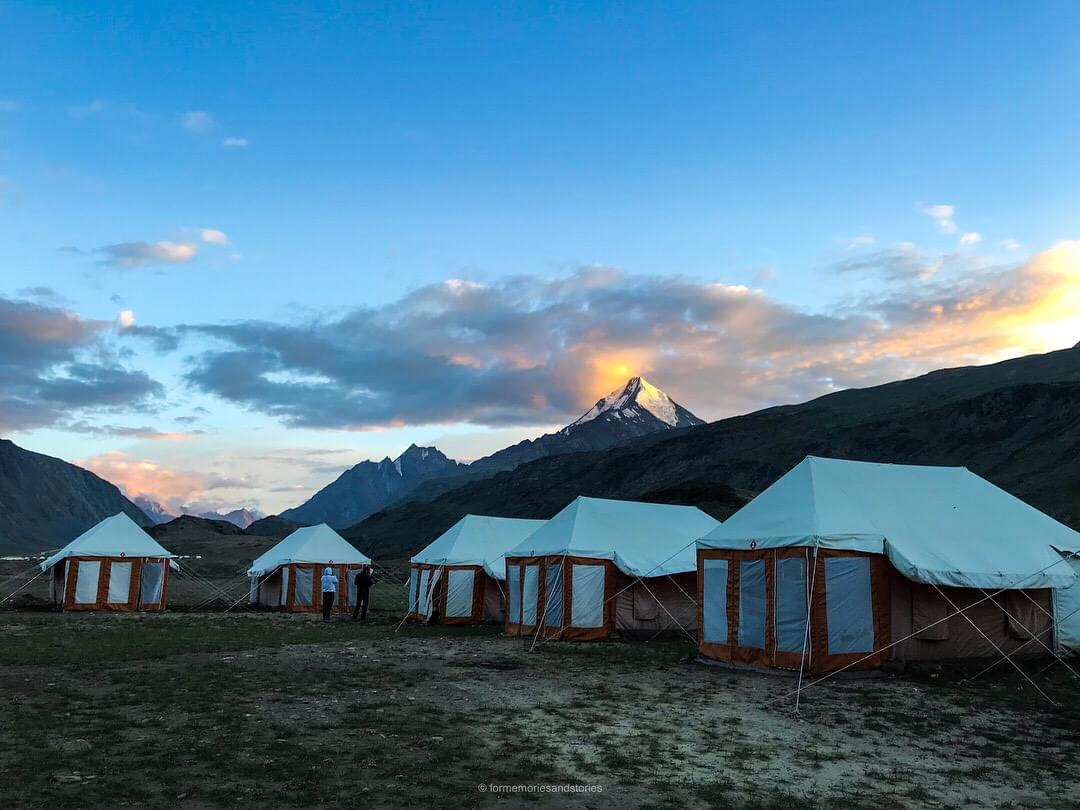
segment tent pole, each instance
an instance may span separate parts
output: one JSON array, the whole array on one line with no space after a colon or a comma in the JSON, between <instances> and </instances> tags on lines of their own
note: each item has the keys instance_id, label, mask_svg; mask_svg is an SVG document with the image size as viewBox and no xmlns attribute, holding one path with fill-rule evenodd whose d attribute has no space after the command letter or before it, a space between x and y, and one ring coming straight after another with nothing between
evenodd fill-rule
<instances>
[{"instance_id":1,"label":"tent pole","mask_svg":"<svg viewBox=\"0 0 1080 810\"><path fill-rule=\"evenodd\" d=\"M811 562L811 579L810 588L807 594L807 618L804 639L804 644L800 664L796 694L796 700L794 713L798 716L800 705L802 680L811 637L810 632L813 594L816 579L817 559L817 549L815 545L812 556L809 549L807 555ZM774 579L775 577L775 565L774 567Z\"/></svg>"}]
</instances>

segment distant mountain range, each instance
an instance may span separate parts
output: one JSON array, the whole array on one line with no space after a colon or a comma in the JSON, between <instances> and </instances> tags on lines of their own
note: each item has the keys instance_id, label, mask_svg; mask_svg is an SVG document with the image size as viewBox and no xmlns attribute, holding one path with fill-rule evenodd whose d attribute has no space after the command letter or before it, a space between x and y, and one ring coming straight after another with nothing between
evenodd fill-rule
<instances>
[{"instance_id":1,"label":"distant mountain range","mask_svg":"<svg viewBox=\"0 0 1080 810\"><path fill-rule=\"evenodd\" d=\"M108 516L122 511L142 526L150 525L150 521L142 511L124 496L118 488L89 471L59 459L26 450L5 439L0 439L0 552L5 554L28 553L59 547Z\"/></svg>"},{"instance_id":2,"label":"distant mountain range","mask_svg":"<svg viewBox=\"0 0 1080 810\"><path fill-rule=\"evenodd\" d=\"M830 394L803 404L775 407L674 433L656 432L607 449L541 458L483 480L469 480L429 500L395 505L341 532L359 548L373 557L413 553L469 512L531 518L548 518L578 495L700 504L721 519L738 505L738 495L760 492L808 454L882 462L964 466L1071 526L1080 530L1080 346L1072 349L1015 359L991 365L940 370L909 380Z\"/></svg>"},{"instance_id":3,"label":"distant mountain range","mask_svg":"<svg viewBox=\"0 0 1080 810\"><path fill-rule=\"evenodd\" d=\"M564 444L547 436L509 448L470 465L457 464L433 448L411 447L397 459L358 464L300 508L255 521L246 531L190 516L160 527L170 539L190 537L193 549L217 549L221 543L256 543L245 554L316 518L294 516L321 497L339 511L332 518L349 540L372 556L406 555L422 547L468 512L537 518L548 518L578 495L693 504L723 519L808 454L897 463L963 465L1075 528L1080 529L1080 347L983 366L950 369L871 388L841 391L802 404L779 406L705 425L673 402L670 410L644 380L631 381L562 431ZM122 510L145 526L151 520L114 486L84 469L0 441L0 553L32 552L59 546L104 517ZM600 438L611 424L650 425L649 416L668 426L621 439L620 427ZM596 441L602 448L554 452L577 441ZM350 510L375 510L348 525Z\"/></svg>"},{"instance_id":4,"label":"distant mountain range","mask_svg":"<svg viewBox=\"0 0 1080 810\"><path fill-rule=\"evenodd\" d=\"M365 461L352 467L302 505L282 512L281 517L304 524L326 523L336 529L349 526L393 504L415 499L428 500L469 480L488 477L536 459L561 454L604 449L619 443L653 433L704 424L701 420L642 377L635 377L602 399L577 420L555 433L524 441L468 464L462 464L448 458L436 448L411 446L397 459L386 458L379 462Z\"/></svg>"},{"instance_id":5,"label":"distant mountain range","mask_svg":"<svg viewBox=\"0 0 1080 810\"><path fill-rule=\"evenodd\" d=\"M165 524L183 515L191 515L211 520L224 521L244 529L260 518L265 516L257 510L249 510L245 508L236 509L226 513L210 512L197 512L184 507L177 512L141 494L131 500L150 520L155 525Z\"/></svg>"}]
</instances>

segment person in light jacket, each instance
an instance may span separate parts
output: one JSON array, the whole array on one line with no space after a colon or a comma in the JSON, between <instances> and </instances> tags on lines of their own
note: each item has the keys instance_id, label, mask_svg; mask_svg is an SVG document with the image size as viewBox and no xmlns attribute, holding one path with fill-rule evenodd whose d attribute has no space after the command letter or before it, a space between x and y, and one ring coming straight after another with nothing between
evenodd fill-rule
<instances>
[{"instance_id":1,"label":"person in light jacket","mask_svg":"<svg viewBox=\"0 0 1080 810\"><path fill-rule=\"evenodd\" d=\"M331 567L325 567L321 579L323 621L331 621L331 612L336 599L338 581Z\"/></svg>"}]
</instances>

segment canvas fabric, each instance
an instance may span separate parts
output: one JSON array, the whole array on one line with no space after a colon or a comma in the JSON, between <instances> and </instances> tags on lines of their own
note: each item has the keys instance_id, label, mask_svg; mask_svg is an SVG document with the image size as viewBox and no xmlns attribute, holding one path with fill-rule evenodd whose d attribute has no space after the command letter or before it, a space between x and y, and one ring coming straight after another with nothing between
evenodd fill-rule
<instances>
[{"instance_id":1,"label":"canvas fabric","mask_svg":"<svg viewBox=\"0 0 1080 810\"><path fill-rule=\"evenodd\" d=\"M437 608L438 623L450 625L473 625L492 622L503 622L505 614L505 608L502 583L489 576L485 567L480 565L430 565L413 563L410 570L409 589L409 613L407 618L414 621L428 621L434 610L421 610L430 599L432 608ZM421 586L425 587L428 594L421 593Z\"/></svg>"},{"instance_id":2,"label":"canvas fabric","mask_svg":"<svg viewBox=\"0 0 1080 810\"><path fill-rule=\"evenodd\" d=\"M594 640L608 638L615 632L615 597L620 581L619 572L612 561L585 557L563 556L508 558L506 562L507 599L510 606L519 600L522 607L518 621L510 609L507 613L505 627L508 634L525 636L536 635L548 639L579 640ZM535 596L527 607L524 599L533 592L531 585L526 591L527 571L535 570ZM545 617L551 618L558 615L559 623L544 623ZM574 623L576 597L578 622Z\"/></svg>"},{"instance_id":3,"label":"canvas fabric","mask_svg":"<svg viewBox=\"0 0 1080 810\"><path fill-rule=\"evenodd\" d=\"M721 661L767 667L824 672L847 666L857 669L879 668L888 655L884 649L891 639L888 563L879 555L837 550L794 548L739 550L699 548L697 573L699 648L701 656Z\"/></svg>"},{"instance_id":4,"label":"canvas fabric","mask_svg":"<svg viewBox=\"0 0 1080 810\"><path fill-rule=\"evenodd\" d=\"M578 497L519 544L506 552L507 558L519 559L565 556L596 561L609 560L617 569L630 576L654 577L695 571L695 542L720 523L695 507Z\"/></svg>"},{"instance_id":5,"label":"canvas fabric","mask_svg":"<svg viewBox=\"0 0 1080 810\"><path fill-rule=\"evenodd\" d=\"M1057 648L1062 654L1080 655L1080 581L1069 588L1053 590L1053 607L1056 624L1056 640ZM1075 572L1080 573L1080 557L1069 556L1068 562Z\"/></svg>"},{"instance_id":6,"label":"canvas fabric","mask_svg":"<svg viewBox=\"0 0 1080 810\"><path fill-rule=\"evenodd\" d=\"M246 574L250 577L262 578L284 565L297 563L328 566L350 565L357 566L372 563L371 559L354 547L326 524L297 529L277 544L254 560ZM316 584L315 591L320 590Z\"/></svg>"},{"instance_id":7,"label":"canvas fabric","mask_svg":"<svg viewBox=\"0 0 1080 810\"><path fill-rule=\"evenodd\" d=\"M1023 657L1045 655L1054 642L1052 621L1053 601L1052 593L1049 589L997 592L966 588L941 588L940 593L934 587L910 581L898 572L892 571L890 576L892 640L901 642L889 652L892 659L904 661L927 661L972 658L992 659L1000 657L1001 653ZM947 617L946 621L919 633L932 622ZM900 641L912 633L918 633L912 638ZM959 610L963 610L963 615L952 615ZM1036 635L1041 642L1030 641Z\"/></svg>"},{"instance_id":8,"label":"canvas fabric","mask_svg":"<svg viewBox=\"0 0 1080 810\"><path fill-rule=\"evenodd\" d=\"M697 543L699 548L740 550L811 547L885 555L894 568L911 580L946 587L1001 589L1068 587L1077 576L1053 548L1080 548L1079 534L964 468L893 465L808 457Z\"/></svg>"},{"instance_id":9,"label":"canvas fabric","mask_svg":"<svg viewBox=\"0 0 1080 810\"><path fill-rule=\"evenodd\" d=\"M504 575L504 557L507 550L514 547L539 528L545 521L475 515L467 515L409 560L414 564L441 566L480 566L489 577L501 580Z\"/></svg>"},{"instance_id":10,"label":"canvas fabric","mask_svg":"<svg viewBox=\"0 0 1080 810\"><path fill-rule=\"evenodd\" d=\"M363 566L359 564L316 562L312 563L295 563L279 566L264 576L257 579L253 589L256 603L266 607L279 608L287 612L302 613L322 612L321 578L324 568L331 567L338 580L338 587L332 612L349 612L355 604L355 588L351 581Z\"/></svg>"},{"instance_id":11,"label":"canvas fabric","mask_svg":"<svg viewBox=\"0 0 1080 810\"><path fill-rule=\"evenodd\" d=\"M106 610L120 612L146 611L158 612L166 609L170 567L168 559L117 556L109 557L90 557L68 556L57 567L62 573L53 575L52 594L65 611ZM143 590L143 576L154 583L153 590Z\"/></svg>"}]
</instances>

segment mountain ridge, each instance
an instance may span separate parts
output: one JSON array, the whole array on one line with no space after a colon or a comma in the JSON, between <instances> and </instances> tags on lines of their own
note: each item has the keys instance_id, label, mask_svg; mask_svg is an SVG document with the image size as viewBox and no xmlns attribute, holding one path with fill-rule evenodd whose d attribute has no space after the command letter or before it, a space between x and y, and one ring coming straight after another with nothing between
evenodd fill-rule
<instances>
[{"instance_id":1,"label":"mountain ridge","mask_svg":"<svg viewBox=\"0 0 1080 810\"><path fill-rule=\"evenodd\" d=\"M427 500L468 481L487 477L535 459L559 454L602 449L652 433L686 428L705 423L643 377L635 376L600 400L580 417L556 432L525 440L467 464L450 460L436 448L411 446L392 463L388 457L379 462L365 461L355 465L299 506L279 513L283 519L311 524L324 522L335 528L342 528L380 510L416 499ZM394 465L401 480L395 479L386 464Z\"/></svg>"},{"instance_id":2,"label":"mountain ridge","mask_svg":"<svg viewBox=\"0 0 1080 810\"><path fill-rule=\"evenodd\" d=\"M1080 349L1074 348L986 365L939 370L907 380L831 393L801 404L782 405L667 434L652 434L608 449L537 459L484 480L471 481L429 500L397 505L343 530L342 534L366 553L405 554L419 548L466 513L491 513L538 518L551 516L577 495L637 499L682 486L694 505L707 495L708 486L694 487L695 482L714 482L736 491L759 492L808 455L883 462L964 466L1074 528L1080 528Z\"/></svg>"},{"instance_id":3,"label":"mountain ridge","mask_svg":"<svg viewBox=\"0 0 1080 810\"><path fill-rule=\"evenodd\" d=\"M106 517L123 512L144 528L150 525L151 520L114 485L90 471L60 459L24 449L8 439L0 439L0 549L5 553L29 553L62 546Z\"/></svg>"}]
</instances>

